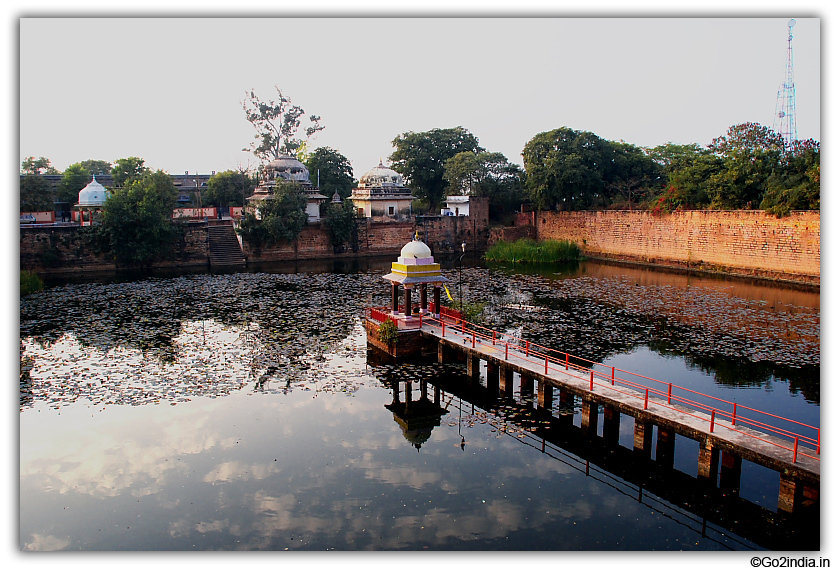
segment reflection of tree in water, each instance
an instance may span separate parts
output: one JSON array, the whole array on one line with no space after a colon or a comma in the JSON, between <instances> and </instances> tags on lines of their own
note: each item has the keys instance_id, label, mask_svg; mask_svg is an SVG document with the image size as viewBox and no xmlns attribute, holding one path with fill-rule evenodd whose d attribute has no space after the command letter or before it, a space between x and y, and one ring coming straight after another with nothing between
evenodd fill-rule
<instances>
[{"instance_id":1,"label":"reflection of tree in water","mask_svg":"<svg viewBox=\"0 0 840 570\"><path fill-rule=\"evenodd\" d=\"M723 384L760 385L774 378L789 382L792 393L802 392L809 401L819 402L819 311L792 306L790 311L767 310L761 302L737 298L701 288L688 289L666 286L642 286L615 279L582 278L549 281L538 275L506 275L496 271L481 284L482 270L472 269L465 273L472 298L492 299L492 307L487 311L489 325L500 330L521 328L523 339L599 362L611 356L625 353L639 346L649 346L662 353L683 356L690 364L703 363L700 367Z\"/></svg>"},{"instance_id":2,"label":"reflection of tree in water","mask_svg":"<svg viewBox=\"0 0 840 570\"><path fill-rule=\"evenodd\" d=\"M247 359L255 377L296 376L319 362L351 333L370 290L381 286L377 275L233 274L224 276L198 275L167 279L152 279L132 283L71 285L48 290L21 300L21 339L44 351L66 342L78 343L86 357L69 351L61 357L68 360L108 355L124 350L140 350L143 356L142 363L153 362L167 370L174 370L179 362L193 358L197 352L205 352L204 361L222 358L232 339L220 340L220 331L236 331L239 345L250 350ZM56 386L82 382L69 377L56 382L40 383L40 393L55 392ZM154 394L133 398L133 401L154 401ZM95 382L76 391L90 395ZM207 393L213 393L214 383L201 384ZM192 337L186 348L180 337L188 333ZM184 382L172 377L171 382Z\"/></svg>"},{"instance_id":3,"label":"reflection of tree in water","mask_svg":"<svg viewBox=\"0 0 840 570\"><path fill-rule=\"evenodd\" d=\"M735 359L716 356L709 357L697 356L685 358L688 364L714 377L717 383L735 387L767 385L775 379L788 383L790 392L794 394L802 394L809 403L820 404L819 367L809 366L797 369L765 362L754 362L744 359Z\"/></svg>"}]
</instances>

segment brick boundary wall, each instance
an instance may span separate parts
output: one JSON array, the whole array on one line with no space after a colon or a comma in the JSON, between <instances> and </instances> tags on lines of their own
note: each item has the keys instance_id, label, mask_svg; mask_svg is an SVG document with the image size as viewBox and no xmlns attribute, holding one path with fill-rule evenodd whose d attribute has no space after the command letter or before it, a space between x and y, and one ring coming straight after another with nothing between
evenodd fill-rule
<instances>
[{"instance_id":1,"label":"brick boundary wall","mask_svg":"<svg viewBox=\"0 0 840 570\"><path fill-rule=\"evenodd\" d=\"M528 217L535 224L538 238L576 241L587 257L661 265L818 285L820 281L820 212L802 211L780 219L760 211L690 211L659 215L635 211L597 211L565 212L544 211L523 213L521 223Z\"/></svg>"}]
</instances>

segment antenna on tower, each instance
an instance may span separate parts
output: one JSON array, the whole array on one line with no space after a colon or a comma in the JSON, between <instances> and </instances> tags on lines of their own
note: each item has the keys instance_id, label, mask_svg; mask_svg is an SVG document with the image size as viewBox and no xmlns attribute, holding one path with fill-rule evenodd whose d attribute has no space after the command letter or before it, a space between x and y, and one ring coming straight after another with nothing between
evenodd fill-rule
<instances>
[{"instance_id":1,"label":"antenna on tower","mask_svg":"<svg viewBox=\"0 0 840 570\"><path fill-rule=\"evenodd\" d=\"M798 137L796 125L795 91L794 76L793 72L792 29L796 22L793 18L788 21L789 33L788 37L787 60L784 80L777 93L776 110L774 118L773 130L782 136L786 146L790 146Z\"/></svg>"}]
</instances>

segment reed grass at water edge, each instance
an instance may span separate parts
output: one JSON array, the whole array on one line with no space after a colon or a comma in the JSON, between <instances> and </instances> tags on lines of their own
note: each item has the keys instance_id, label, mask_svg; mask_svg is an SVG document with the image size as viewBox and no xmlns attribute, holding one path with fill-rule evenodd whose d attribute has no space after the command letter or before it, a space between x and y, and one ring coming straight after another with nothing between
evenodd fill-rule
<instances>
[{"instance_id":1,"label":"reed grass at water edge","mask_svg":"<svg viewBox=\"0 0 840 570\"><path fill-rule=\"evenodd\" d=\"M539 241L528 239L521 239L514 242L499 241L492 245L485 254L485 258L489 261L520 263L551 263L561 261L570 261L580 259L581 253L577 244L569 241L549 240Z\"/></svg>"}]
</instances>

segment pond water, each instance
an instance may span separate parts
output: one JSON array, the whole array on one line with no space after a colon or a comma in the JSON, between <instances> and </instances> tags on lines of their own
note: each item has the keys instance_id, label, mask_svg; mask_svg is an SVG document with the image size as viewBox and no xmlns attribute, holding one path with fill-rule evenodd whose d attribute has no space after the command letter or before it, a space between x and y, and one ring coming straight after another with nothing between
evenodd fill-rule
<instances>
[{"instance_id":1,"label":"pond water","mask_svg":"<svg viewBox=\"0 0 840 570\"><path fill-rule=\"evenodd\" d=\"M696 481L697 443L678 436L673 470L632 454L632 422L622 416L619 448L601 449L581 435L579 404L566 409L565 421L538 413L528 393L506 399L479 386L468 389L463 364L390 364L367 350L362 319L365 306L389 304L389 289L382 279L391 259L337 264L281 265L245 273L138 276L98 282L54 283L46 291L21 299L20 488L20 549L27 550L728 550L819 548L819 511L793 518L776 513L779 474L745 461L740 491L732 495L704 488ZM534 270L443 260L452 294L483 305L487 324L601 362L819 426L820 294L755 284L588 263Z\"/></svg>"}]
</instances>

